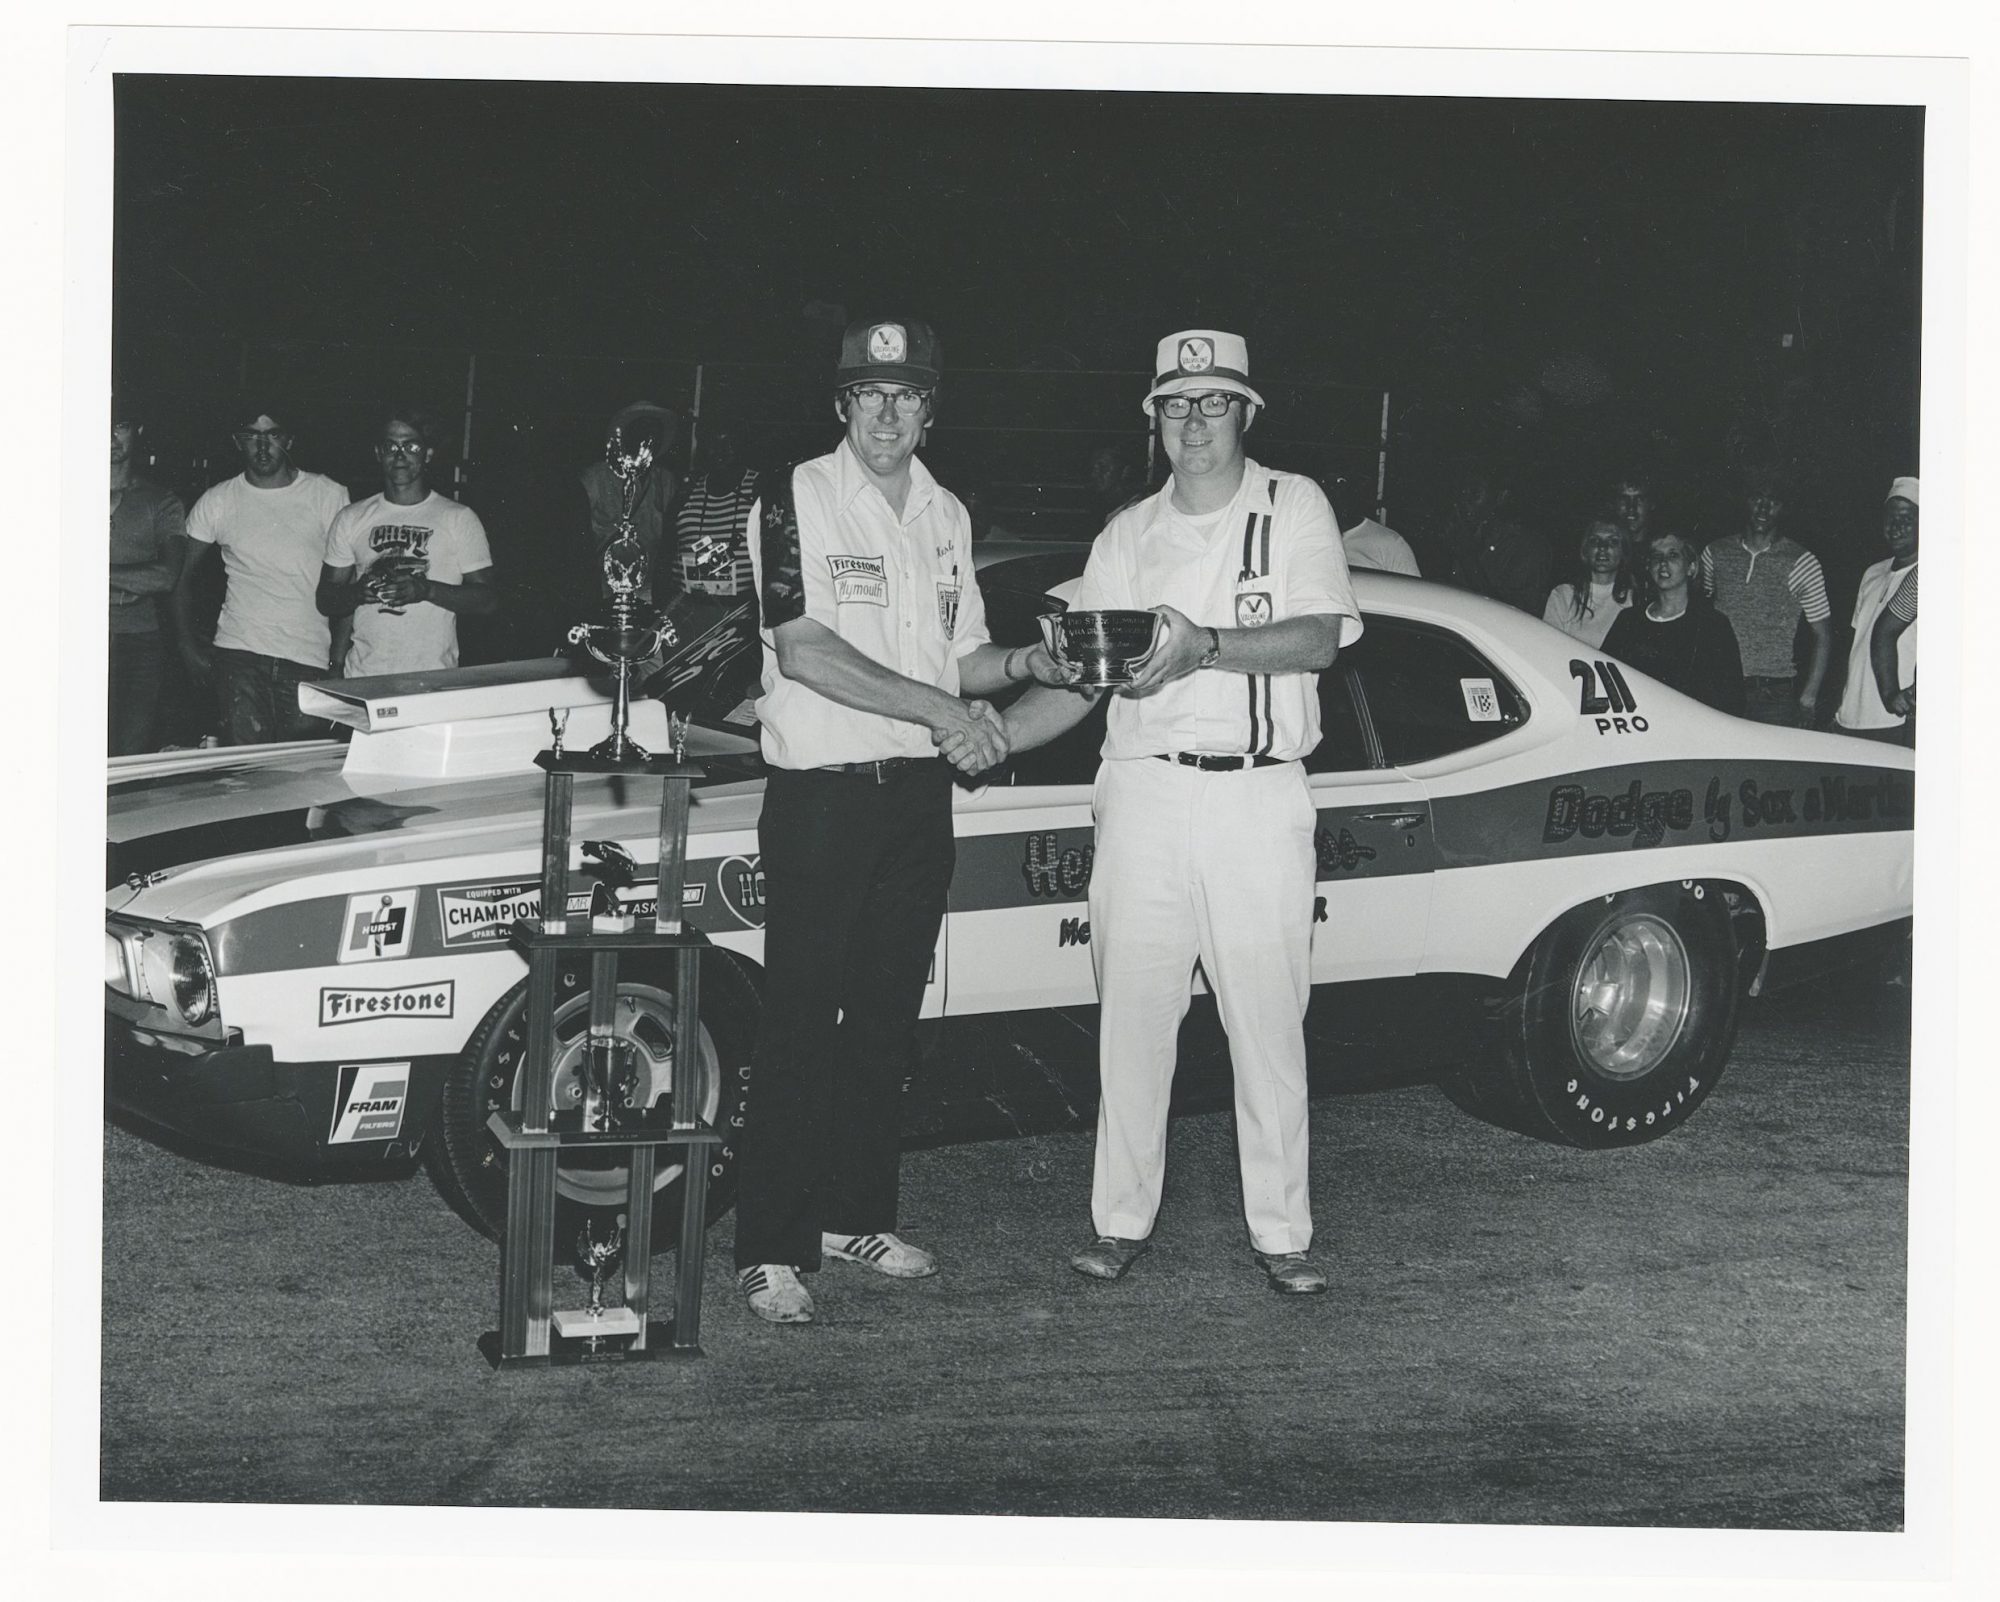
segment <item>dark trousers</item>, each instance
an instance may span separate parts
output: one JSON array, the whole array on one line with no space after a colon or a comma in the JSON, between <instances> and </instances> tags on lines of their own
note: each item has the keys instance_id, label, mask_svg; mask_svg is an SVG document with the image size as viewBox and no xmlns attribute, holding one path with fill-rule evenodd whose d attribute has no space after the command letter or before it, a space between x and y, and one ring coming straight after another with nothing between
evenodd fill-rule
<instances>
[{"instance_id":1,"label":"dark trousers","mask_svg":"<svg viewBox=\"0 0 2000 1602\"><path fill-rule=\"evenodd\" d=\"M156 632L109 634L108 688L108 753L113 756L149 752L157 747L159 735L159 709L166 656L163 634Z\"/></svg>"},{"instance_id":2,"label":"dark trousers","mask_svg":"<svg viewBox=\"0 0 2000 1602\"><path fill-rule=\"evenodd\" d=\"M298 686L328 677L326 669L303 665L288 659L216 646L212 653L219 712L225 743L237 745L324 738L332 726L298 710Z\"/></svg>"},{"instance_id":3,"label":"dark trousers","mask_svg":"<svg viewBox=\"0 0 2000 1602\"><path fill-rule=\"evenodd\" d=\"M870 774L774 770L768 780L759 831L766 907L762 1028L751 1080L739 1166L736 1241L738 1267L774 1262L810 1271L821 1265L821 1231L846 1235L892 1231L897 1221L901 1086L914 1065L914 1028L930 972L955 858L949 765L935 759L889 771L880 783Z\"/></svg>"},{"instance_id":4,"label":"dark trousers","mask_svg":"<svg viewBox=\"0 0 2000 1602\"><path fill-rule=\"evenodd\" d=\"M1744 717L1767 724L1788 727L1800 727L1806 722L1798 700L1798 685L1795 679L1746 675L1744 679Z\"/></svg>"}]
</instances>

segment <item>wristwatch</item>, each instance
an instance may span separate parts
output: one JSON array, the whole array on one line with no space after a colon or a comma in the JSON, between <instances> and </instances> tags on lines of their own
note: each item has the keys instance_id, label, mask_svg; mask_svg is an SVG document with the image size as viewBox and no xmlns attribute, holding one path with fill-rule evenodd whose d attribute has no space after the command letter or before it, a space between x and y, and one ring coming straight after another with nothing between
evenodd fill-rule
<instances>
[{"instance_id":1,"label":"wristwatch","mask_svg":"<svg viewBox=\"0 0 2000 1602\"><path fill-rule=\"evenodd\" d=\"M1203 669L1212 667L1219 659L1221 648L1219 634L1215 627L1209 626L1205 630L1209 637L1209 645L1198 661L1197 667Z\"/></svg>"}]
</instances>

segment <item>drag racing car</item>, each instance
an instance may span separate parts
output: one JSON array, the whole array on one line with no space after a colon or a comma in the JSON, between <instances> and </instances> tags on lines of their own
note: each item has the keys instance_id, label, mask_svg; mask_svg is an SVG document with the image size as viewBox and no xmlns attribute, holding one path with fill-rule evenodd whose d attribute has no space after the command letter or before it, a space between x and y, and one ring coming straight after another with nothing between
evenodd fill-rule
<instances>
[{"instance_id":1,"label":"drag racing car","mask_svg":"<svg viewBox=\"0 0 2000 1602\"><path fill-rule=\"evenodd\" d=\"M1907 930L1912 904L1913 757L1897 747L1746 722L1714 711L1504 605L1428 583L1365 571L1354 576L1366 632L1321 679L1324 740L1307 763L1319 815L1313 970L1316 987L1470 987L1482 998L1483 1032L1445 1078L1453 1099L1482 1117L1543 1140L1604 1149L1676 1131L1714 1090L1728 1060L1743 997L1853 958L1869 943ZM558 708L577 747L609 727L606 687L551 659L317 687L314 707L352 731L337 740L112 760L104 953L109 1101L123 1113L212 1148L304 1175L421 1159L454 1207L490 1234L504 1217L505 1155L486 1130L488 1113L513 1101L525 1038L525 963L507 942L511 922L537 913L543 776L532 764ZM653 687L697 716L686 754L706 768L692 807L683 915L714 944L701 966L699 1042L676 1052L672 971L624 970L617 1024L644 1069L643 1093L695 1104L726 1137L712 1159L711 1210L728 1206L761 1005L762 883L756 830L763 783L752 704L730 680L752 641L745 616L692 637ZM998 1021L1087 1015L1095 1000L1087 902L1099 709L1076 730L956 793L957 867L923 1005L926 1019ZM650 912L658 793L641 779L578 778L574 838L613 843L639 865L610 891L634 911ZM1082 566L1074 550L1024 555L981 572L995 638L1025 644ZM557 1016L557 1096L574 1095L584 1049L587 974L578 967ZM569 1160L559 1184L566 1209L618 1205L624 1174L604 1155ZM663 700L637 702L633 736L657 750L667 742ZM655 1227L672 1240L681 1174L663 1165Z\"/></svg>"}]
</instances>

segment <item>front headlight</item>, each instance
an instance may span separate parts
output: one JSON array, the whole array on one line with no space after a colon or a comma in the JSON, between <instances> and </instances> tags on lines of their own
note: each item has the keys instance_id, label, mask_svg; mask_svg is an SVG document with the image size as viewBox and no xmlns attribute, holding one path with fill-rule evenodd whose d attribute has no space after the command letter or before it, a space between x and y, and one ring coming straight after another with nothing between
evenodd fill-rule
<instances>
[{"instance_id":1,"label":"front headlight","mask_svg":"<svg viewBox=\"0 0 2000 1602\"><path fill-rule=\"evenodd\" d=\"M188 1025L199 1027L213 1016L215 1008L215 983L205 944L198 935L177 935L172 937L170 947L170 969L172 993L175 1005Z\"/></svg>"}]
</instances>

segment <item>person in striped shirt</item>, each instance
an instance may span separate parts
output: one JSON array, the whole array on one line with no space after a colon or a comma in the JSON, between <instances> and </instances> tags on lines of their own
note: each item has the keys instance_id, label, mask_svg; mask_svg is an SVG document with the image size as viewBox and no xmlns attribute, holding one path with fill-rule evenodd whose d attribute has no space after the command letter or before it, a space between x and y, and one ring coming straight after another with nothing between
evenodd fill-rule
<instances>
[{"instance_id":1,"label":"person in striped shirt","mask_svg":"<svg viewBox=\"0 0 2000 1602\"><path fill-rule=\"evenodd\" d=\"M694 479L674 518L675 563L681 590L729 596L750 594L754 590L746 529L750 510L758 498L758 472L744 464L736 433L725 426L709 432L701 446L703 471Z\"/></svg>"},{"instance_id":2,"label":"person in striped shirt","mask_svg":"<svg viewBox=\"0 0 2000 1602\"><path fill-rule=\"evenodd\" d=\"M1749 480L1744 533L1711 541L1700 555L1700 586L1731 624L1741 650L1744 680L1744 716L1764 723L1794 727L1812 727L1831 652L1830 611L1822 568L1814 553L1777 531L1783 503L1775 478L1759 474ZM1802 618L1814 637L1805 682L1799 684L1793 646Z\"/></svg>"}]
</instances>

